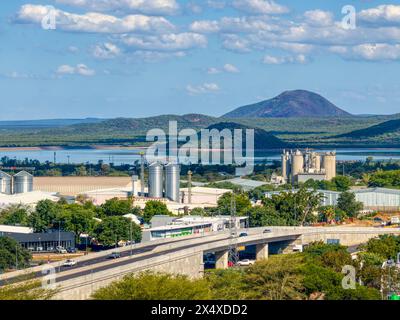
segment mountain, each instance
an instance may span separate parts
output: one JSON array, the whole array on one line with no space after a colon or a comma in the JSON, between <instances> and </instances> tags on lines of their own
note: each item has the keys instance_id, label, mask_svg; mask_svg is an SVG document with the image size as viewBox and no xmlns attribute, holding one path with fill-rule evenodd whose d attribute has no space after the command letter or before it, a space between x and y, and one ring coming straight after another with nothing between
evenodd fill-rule
<instances>
[{"instance_id":1,"label":"mountain","mask_svg":"<svg viewBox=\"0 0 400 320\"><path fill-rule=\"evenodd\" d=\"M32 120L24 120L4 121L0 121L0 129L29 129L50 128L60 127L78 124L85 124L98 123L106 120L105 119L91 118L86 118L84 119L54 119Z\"/></svg>"},{"instance_id":2,"label":"mountain","mask_svg":"<svg viewBox=\"0 0 400 320\"><path fill-rule=\"evenodd\" d=\"M232 122L220 122L207 127L208 130L216 129L220 131L220 132L225 129L232 131L232 137L233 135L233 130L238 129L242 129L243 133L242 138L244 148L245 147L246 137L245 139L246 129L254 129L254 144L255 142L254 148L257 150L264 150L282 148L289 146L283 141L272 134L262 129L258 128L254 128L240 124Z\"/></svg>"},{"instance_id":3,"label":"mountain","mask_svg":"<svg viewBox=\"0 0 400 320\"><path fill-rule=\"evenodd\" d=\"M338 138L350 138L355 139L370 138L387 137L392 136L390 137L399 136L400 138L400 119L396 119L381 123L377 125L372 126L365 129L357 130L344 134L336 136Z\"/></svg>"},{"instance_id":4,"label":"mountain","mask_svg":"<svg viewBox=\"0 0 400 320\"><path fill-rule=\"evenodd\" d=\"M283 118L320 117L328 117L351 116L351 114L339 108L320 95L309 91L301 90L296 90L294 91L287 91L272 99L263 101L258 103L241 107L224 115L223 118Z\"/></svg>"}]
</instances>

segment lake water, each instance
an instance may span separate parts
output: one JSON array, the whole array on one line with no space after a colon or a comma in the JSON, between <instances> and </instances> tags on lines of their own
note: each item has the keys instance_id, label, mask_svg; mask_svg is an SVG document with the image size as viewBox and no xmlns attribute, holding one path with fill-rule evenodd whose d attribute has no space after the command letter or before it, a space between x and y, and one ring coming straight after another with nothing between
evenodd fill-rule
<instances>
[{"instance_id":1,"label":"lake water","mask_svg":"<svg viewBox=\"0 0 400 320\"><path fill-rule=\"evenodd\" d=\"M50 161L54 161L54 152L56 152L56 161L59 163L97 163L100 159L107 163L112 162L117 165L122 164L131 164L140 159L140 149L117 149L113 148L107 149L89 149L78 149L48 150L24 150L6 149L0 150L0 158L6 156L13 159L22 160L26 158L39 160L41 162ZM368 157L372 156L376 160L389 160L391 159L400 160L400 149L337 149L337 159L345 161L358 160L364 160ZM280 152L276 151L257 153L256 162L280 160ZM318 152L331 151L329 150L314 150Z\"/></svg>"}]
</instances>

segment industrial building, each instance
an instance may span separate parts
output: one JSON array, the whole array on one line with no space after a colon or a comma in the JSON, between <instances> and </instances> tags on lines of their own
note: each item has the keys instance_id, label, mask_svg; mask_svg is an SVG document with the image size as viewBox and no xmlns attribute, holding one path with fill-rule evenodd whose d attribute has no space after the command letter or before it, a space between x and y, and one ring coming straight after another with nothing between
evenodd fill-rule
<instances>
[{"instance_id":1,"label":"industrial building","mask_svg":"<svg viewBox=\"0 0 400 320\"><path fill-rule=\"evenodd\" d=\"M349 190L355 194L356 201L363 203L364 207L364 210L368 210L386 212L400 212L400 190L381 188L369 188L365 189ZM338 202L341 192L325 190L317 190L316 192L323 194L323 198L320 205L327 206L336 206ZM279 194L281 192L268 192L264 194L268 198L275 194Z\"/></svg>"},{"instance_id":2,"label":"industrial building","mask_svg":"<svg viewBox=\"0 0 400 320\"><path fill-rule=\"evenodd\" d=\"M30 228L21 227L7 226L0 225L0 237L7 237L11 238L15 240L24 248L32 252L53 252L58 245L64 248L75 248L75 234L70 232L57 231L45 233L33 233L33 230Z\"/></svg>"},{"instance_id":3,"label":"industrial building","mask_svg":"<svg viewBox=\"0 0 400 320\"><path fill-rule=\"evenodd\" d=\"M185 216L181 218L176 218L164 216L155 216L151 222L152 228L143 231L143 236L142 241L150 241L167 238L183 237L198 234L204 234L206 233L227 230L231 227L239 229L248 228L248 217L233 217L234 225L232 225L232 218L229 216L203 217L197 216ZM161 224L165 222L165 226Z\"/></svg>"},{"instance_id":4,"label":"industrial building","mask_svg":"<svg viewBox=\"0 0 400 320\"><path fill-rule=\"evenodd\" d=\"M336 177L336 153L334 152L318 153L307 150L303 152L299 150L293 151L284 150L282 156L282 175L286 183L292 183L292 184L305 182L311 179L320 181L325 180L330 180Z\"/></svg>"}]
</instances>

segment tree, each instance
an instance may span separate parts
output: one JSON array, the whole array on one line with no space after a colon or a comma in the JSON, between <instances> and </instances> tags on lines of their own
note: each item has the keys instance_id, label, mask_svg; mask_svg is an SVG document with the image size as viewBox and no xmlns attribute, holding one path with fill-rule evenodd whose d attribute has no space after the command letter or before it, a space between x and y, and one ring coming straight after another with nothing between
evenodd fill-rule
<instances>
[{"instance_id":1,"label":"tree","mask_svg":"<svg viewBox=\"0 0 400 320\"><path fill-rule=\"evenodd\" d=\"M192 280L185 276L180 275L158 274L147 272L136 275L128 275L122 280L114 283L107 287L101 289L94 293L93 298L97 300L205 300L210 299L211 295L209 285L205 279Z\"/></svg>"},{"instance_id":2,"label":"tree","mask_svg":"<svg viewBox=\"0 0 400 320\"><path fill-rule=\"evenodd\" d=\"M315 213L320 205L323 195L312 190L308 190L304 187L302 187L296 192L283 192L266 199L262 202L266 206L272 206L279 215L282 218L286 221L286 225L293 226L302 225L306 222L313 222L317 219L313 214Z\"/></svg>"},{"instance_id":3,"label":"tree","mask_svg":"<svg viewBox=\"0 0 400 320\"><path fill-rule=\"evenodd\" d=\"M346 212L349 217L356 217L363 208L363 204L361 202L357 202L355 194L351 192L342 192L338 199L337 206L337 207L345 212Z\"/></svg>"},{"instance_id":4,"label":"tree","mask_svg":"<svg viewBox=\"0 0 400 320\"><path fill-rule=\"evenodd\" d=\"M143 211L143 218L145 223L150 223L151 219L156 215L167 215L167 216L171 215L171 213L168 209L165 203L163 203L159 201L148 201L145 206L145 207Z\"/></svg>"},{"instance_id":5,"label":"tree","mask_svg":"<svg viewBox=\"0 0 400 320\"><path fill-rule=\"evenodd\" d=\"M342 192L347 191L349 190L352 183L350 178L346 176L338 176L332 179L332 183L334 184L337 191L341 191Z\"/></svg>"},{"instance_id":6,"label":"tree","mask_svg":"<svg viewBox=\"0 0 400 320\"><path fill-rule=\"evenodd\" d=\"M128 199L129 200L119 200L118 198L115 198L108 200L101 206L106 216L120 216L125 215L130 213L132 209L132 201Z\"/></svg>"},{"instance_id":7,"label":"tree","mask_svg":"<svg viewBox=\"0 0 400 320\"><path fill-rule=\"evenodd\" d=\"M249 223L250 227L276 226L285 226L286 222L273 207L269 206L257 206L249 209L246 214L249 218Z\"/></svg>"},{"instance_id":8,"label":"tree","mask_svg":"<svg viewBox=\"0 0 400 320\"><path fill-rule=\"evenodd\" d=\"M3 272L8 269L15 267L17 263L19 268L23 268L28 266L31 259L31 255L27 250L20 246L20 244L13 239L8 237L0 237L0 271Z\"/></svg>"},{"instance_id":9,"label":"tree","mask_svg":"<svg viewBox=\"0 0 400 320\"><path fill-rule=\"evenodd\" d=\"M94 228L95 224L94 216L94 212L81 206L76 204L67 205L63 208L56 224L60 223L60 227L65 231L74 232L77 238L79 239L80 235L85 233L87 234L91 234Z\"/></svg>"},{"instance_id":10,"label":"tree","mask_svg":"<svg viewBox=\"0 0 400 320\"><path fill-rule=\"evenodd\" d=\"M121 217L119 216L105 217L102 222L98 224L95 230L96 240L104 246L116 246L121 241L130 241L131 230L132 232L132 240L136 242L140 242L142 237L141 228L136 224L132 222L127 218Z\"/></svg>"},{"instance_id":11,"label":"tree","mask_svg":"<svg viewBox=\"0 0 400 320\"><path fill-rule=\"evenodd\" d=\"M29 217L29 225L33 228L36 233L44 232L52 228L57 219L57 215L60 213L61 209L60 205L49 200L43 200L38 202L36 209Z\"/></svg>"},{"instance_id":12,"label":"tree","mask_svg":"<svg viewBox=\"0 0 400 320\"><path fill-rule=\"evenodd\" d=\"M16 225L27 226L28 222L29 208L23 205L19 204L15 205L11 205L4 209L0 212L0 224L9 225Z\"/></svg>"},{"instance_id":13,"label":"tree","mask_svg":"<svg viewBox=\"0 0 400 320\"><path fill-rule=\"evenodd\" d=\"M232 202L233 196L235 200L236 214L236 215L241 216L245 215L245 214L251 207L251 202L248 196L244 193L234 194L236 193L225 193L219 198L217 203L218 205L218 209L220 214L225 215L229 215L231 214Z\"/></svg>"}]
</instances>

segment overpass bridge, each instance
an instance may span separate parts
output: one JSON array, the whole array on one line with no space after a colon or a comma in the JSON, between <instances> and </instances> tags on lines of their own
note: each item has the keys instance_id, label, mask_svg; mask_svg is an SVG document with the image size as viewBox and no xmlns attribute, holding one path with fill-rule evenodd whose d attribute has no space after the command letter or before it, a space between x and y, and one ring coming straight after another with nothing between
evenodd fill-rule
<instances>
[{"instance_id":1,"label":"overpass bridge","mask_svg":"<svg viewBox=\"0 0 400 320\"><path fill-rule=\"evenodd\" d=\"M23 274L32 273L45 284L55 279L58 292L54 299L82 300L89 298L96 290L124 277L129 274L142 272L148 270L177 274L183 274L193 278L203 277L204 271L203 256L207 253L214 253L216 257L216 268L228 268L229 249L232 245L245 246L256 245L256 260L268 259L271 244L281 246L281 252L286 253L293 252L294 245L332 239L339 240L341 244L348 246L357 245L384 234L400 234L400 229L340 227L317 228L313 227L267 227L247 229L248 236L232 238L229 233L218 233L175 239L165 239L117 249L121 252L121 258L116 260L107 260L108 255L115 250L95 254L76 259L78 263L75 267L68 269L61 267L61 262L0 275L0 284L14 281ZM44 275L42 269L52 270L54 274ZM263 233L267 228L271 232Z\"/></svg>"}]
</instances>

